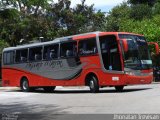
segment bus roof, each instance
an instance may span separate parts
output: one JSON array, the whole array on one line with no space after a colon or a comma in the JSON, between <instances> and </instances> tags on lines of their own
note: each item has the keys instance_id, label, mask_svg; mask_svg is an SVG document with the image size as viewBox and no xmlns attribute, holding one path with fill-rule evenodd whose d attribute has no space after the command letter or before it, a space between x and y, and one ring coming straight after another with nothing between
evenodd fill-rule
<instances>
[{"instance_id":1,"label":"bus roof","mask_svg":"<svg viewBox=\"0 0 160 120\"><path fill-rule=\"evenodd\" d=\"M3 52L6 51L8 51L20 49L29 48L39 46L52 44L56 43L54 44L58 43L68 41L72 39L74 37L82 36L86 36L87 38L88 35L101 34L105 35L106 33L106 35L109 34L107 35L112 34L117 34L115 35L120 34L129 34L142 36L144 35L137 34L126 32L105 32L95 31L97 32L92 32L81 34L74 35L70 36L57 38L51 41L46 42L42 42L29 44L19 45L15 47L11 47L5 48L4 47Z\"/></svg>"}]
</instances>

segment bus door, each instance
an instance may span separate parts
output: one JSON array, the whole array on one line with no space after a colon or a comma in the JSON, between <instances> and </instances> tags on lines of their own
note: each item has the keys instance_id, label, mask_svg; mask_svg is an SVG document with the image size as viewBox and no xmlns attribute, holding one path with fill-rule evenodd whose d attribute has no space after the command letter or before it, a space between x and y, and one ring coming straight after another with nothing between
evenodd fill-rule
<instances>
[{"instance_id":1,"label":"bus door","mask_svg":"<svg viewBox=\"0 0 160 120\"><path fill-rule=\"evenodd\" d=\"M105 69L108 70L120 71L122 70L121 66L120 53L119 55L118 43L115 36L113 35L109 35L105 36L101 36L99 40L100 40L101 51L103 64Z\"/></svg>"}]
</instances>

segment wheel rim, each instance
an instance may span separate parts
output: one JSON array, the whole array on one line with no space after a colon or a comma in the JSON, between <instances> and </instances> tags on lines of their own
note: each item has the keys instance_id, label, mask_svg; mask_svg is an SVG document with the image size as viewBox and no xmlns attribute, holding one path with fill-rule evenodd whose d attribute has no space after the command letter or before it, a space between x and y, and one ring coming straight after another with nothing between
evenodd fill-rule
<instances>
[{"instance_id":1,"label":"wheel rim","mask_svg":"<svg viewBox=\"0 0 160 120\"><path fill-rule=\"evenodd\" d=\"M23 87L24 90L28 89L28 82L27 81L23 81L23 85L22 83Z\"/></svg>"},{"instance_id":2,"label":"wheel rim","mask_svg":"<svg viewBox=\"0 0 160 120\"><path fill-rule=\"evenodd\" d=\"M92 79L90 82L90 88L93 89L94 89L94 81Z\"/></svg>"}]
</instances>

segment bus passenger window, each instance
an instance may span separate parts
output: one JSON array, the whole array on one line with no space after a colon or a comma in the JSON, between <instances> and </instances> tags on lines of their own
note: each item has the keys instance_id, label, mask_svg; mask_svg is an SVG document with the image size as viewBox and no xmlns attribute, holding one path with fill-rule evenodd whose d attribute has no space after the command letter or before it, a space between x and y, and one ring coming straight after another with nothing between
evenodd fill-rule
<instances>
[{"instance_id":1,"label":"bus passenger window","mask_svg":"<svg viewBox=\"0 0 160 120\"><path fill-rule=\"evenodd\" d=\"M42 60L42 47L37 47L33 48L30 48L29 51L29 60L32 61L38 61Z\"/></svg>"},{"instance_id":2,"label":"bus passenger window","mask_svg":"<svg viewBox=\"0 0 160 120\"><path fill-rule=\"evenodd\" d=\"M8 64L13 64L14 62L15 52L14 51L10 51L8 52L4 52L3 55L3 62L5 65Z\"/></svg>"},{"instance_id":3,"label":"bus passenger window","mask_svg":"<svg viewBox=\"0 0 160 120\"><path fill-rule=\"evenodd\" d=\"M61 57L75 57L77 54L76 41L75 42L71 42L63 43L61 45Z\"/></svg>"},{"instance_id":4,"label":"bus passenger window","mask_svg":"<svg viewBox=\"0 0 160 120\"><path fill-rule=\"evenodd\" d=\"M57 44L55 45L50 45L44 46L44 52L43 50L44 55L43 53L43 58L44 60L48 60L57 59L58 57L59 49L59 45Z\"/></svg>"},{"instance_id":5,"label":"bus passenger window","mask_svg":"<svg viewBox=\"0 0 160 120\"><path fill-rule=\"evenodd\" d=\"M79 43L79 54L83 56L89 55L93 55L97 53L98 51L97 52L96 38L89 38L91 39L81 40Z\"/></svg>"},{"instance_id":6,"label":"bus passenger window","mask_svg":"<svg viewBox=\"0 0 160 120\"><path fill-rule=\"evenodd\" d=\"M50 57L49 55L50 59L52 59L56 58L56 54L54 49L53 48L50 52Z\"/></svg>"},{"instance_id":7,"label":"bus passenger window","mask_svg":"<svg viewBox=\"0 0 160 120\"><path fill-rule=\"evenodd\" d=\"M14 60L18 63L19 62L23 63L21 62L26 62L27 61L28 53L28 49L24 49L20 50L16 50L16 59Z\"/></svg>"}]
</instances>

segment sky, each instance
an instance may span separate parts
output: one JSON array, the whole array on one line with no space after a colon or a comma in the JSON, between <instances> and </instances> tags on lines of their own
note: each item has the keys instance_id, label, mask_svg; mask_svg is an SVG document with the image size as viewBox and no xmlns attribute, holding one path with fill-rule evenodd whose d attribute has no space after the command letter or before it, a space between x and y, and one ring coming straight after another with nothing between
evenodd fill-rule
<instances>
[{"instance_id":1,"label":"sky","mask_svg":"<svg viewBox=\"0 0 160 120\"><path fill-rule=\"evenodd\" d=\"M101 9L102 12L108 12L115 6L123 2L123 1L127 1L125 0L86 0L85 4L86 3L88 5L94 4L94 6L96 9L97 10ZM81 0L71 0L71 7L74 7L76 4L81 3ZM57 2L59 0L54 0L54 2Z\"/></svg>"}]
</instances>

